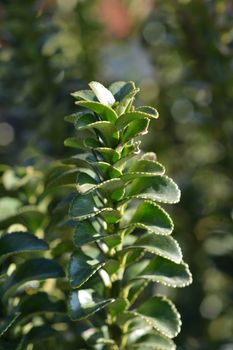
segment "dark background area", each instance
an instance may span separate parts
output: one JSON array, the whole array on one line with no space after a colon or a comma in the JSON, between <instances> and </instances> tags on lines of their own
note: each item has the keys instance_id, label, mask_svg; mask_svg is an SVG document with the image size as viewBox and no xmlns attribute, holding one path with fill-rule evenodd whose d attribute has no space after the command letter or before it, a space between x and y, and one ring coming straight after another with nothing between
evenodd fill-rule
<instances>
[{"instance_id":1,"label":"dark background area","mask_svg":"<svg viewBox=\"0 0 233 350\"><path fill-rule=\"evenodd\" d=\"M160 119L152 124L143 149L157 152L159 161L166 166L168 174L176 180L182 191L181 201L172 211L175 224L175 235L181 245L195 280L190 287L171 293L181 313L183 322L182 332L176 340L179 350L233 350L232 270L233 262L232 210L233 118L232 114L233 100L233 2L229 0L84 0L5 1L1 0L0 4L0 151L1 163L13 165L34 164L41 158L50 160L63 158L68 152L63 145L63 140L70 134L69 125L63 121L64 116L76 110L70 92L87 87L88 81L95 80L107 85L116 80L134 80L141 89L137 103L156 107L160 114Z\"/></svg>"}]
</instances>

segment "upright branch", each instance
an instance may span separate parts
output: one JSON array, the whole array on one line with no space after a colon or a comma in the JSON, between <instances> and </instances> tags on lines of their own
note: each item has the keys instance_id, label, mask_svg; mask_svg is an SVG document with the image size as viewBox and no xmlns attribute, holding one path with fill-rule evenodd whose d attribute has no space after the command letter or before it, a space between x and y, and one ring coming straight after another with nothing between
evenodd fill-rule
<instances>
[{"instance_id":1,"label":"upright branch","mask_svg":"<svg viewBox=\"0 0 233 350\"><path fill-rule=\"evenodd\" d=\"M191 283L191 276L187 264L183 263L181 250L177 242L170 236L173 230L173 223L169 215L158 203L177 203L180 198L180 192L176 184L165 173L165 168L157 161L154 153L141 153L139 137L147 133L150 120L158 118L158 113L154 108L146 106L136 108L133 104L135 96L139 90L133 82L119 82L114 83L107 89L98 82L90 82L90 90L78 91L72 94L76 100L78 112L64 118L75 127L75 136L65 140L65 145L77 149L77 154L66 161L68 168L60 178L61 183L73 183L75 190L69 209L69 219L74 228L74 250L69 262L68 273L71 289L68 304L69 317L74 321L88 319L88 323L81 333L88 349L106 349L117 350L134 349L141 350L145 348L168 350L176 349L172 339L179 333L181 324L180 316L172 302L164 296L156 294L157 283L172 287L183 287ZM147 298L142 296L147 287ZM149 299L148 292L152 295ZM155 287L151 288L153 282Z\"/></svg>"}]
</instances>

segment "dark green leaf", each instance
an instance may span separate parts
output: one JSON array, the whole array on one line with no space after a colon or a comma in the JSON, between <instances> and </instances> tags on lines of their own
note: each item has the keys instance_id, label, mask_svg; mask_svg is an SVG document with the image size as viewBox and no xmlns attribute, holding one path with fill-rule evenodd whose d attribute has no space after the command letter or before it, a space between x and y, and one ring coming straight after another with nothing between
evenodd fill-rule
<instances>
[{"instance_id":1,"label":"dark green leaf","mask_svg":"<svg viewBox=\"0 0 233 350\"><path fill-rule=\"evenodd\" d=\"M91 258L87 256L80 250L77 250L71 257L68 268L68 277L70 281L72 288L77 288L79 287L91 278L99 269L105 265L105 261L98 261Z\"/></svg>"},{"instance_id":2,"label":"dark green leaf","mask_svg":"<svg viewBox=\"0 0 233 350\"><path fill-rule=\"evenodd\" d=\"M131 184L128 192L125 196L137 198L148 199L155 201L166 203L177 203L180 199L180 191L177 185L173 181L173 180L168 177L164 175L157 175L157 176L145 178L141 178L134 180Z\"/></svg>"},{"instance_id":3,"label":"dark green leaf","mask_svg":"<svg viewBox=\"0 0 233 350\"><path fill-rule=\"evenodd\" d=\"M180 248L178 244L172 237L168 236L166 236L156 235L152 233L149 233L142 235L136 242L125 248L128 249L142 248L144 249L148 252L158 255L175 262L180 263L182 259L182 253Z\"/></svg>"},{"instance_id":4,"label":"dark green leaf","mask_svg":"<svg viewBox=\"0 0 233 350\"><path fill-rule=\"evenodd\" d=\"M137 340L137 342L131 345L131 349L140 350L175 350L176 348L174 342L170 339L162 335L155 331L153 333L145 334Z\"/></svg>"},{"instance_id":5,"label":"dark green leaf","mask_svg":"<svg viewBox=\"0 0 233 350\"><path fill-rule=\"evenodd\" d=\"M106 234L104 229L102 227L99 232L96 231L93 226L88 220L84 220L84 221L77 222L76 227L75 225L74 240L74 244L78 247L88 243L95 242L100 240L104 240L107 244L109 246L115 246L115 245L120 243L121 241L120 236L117 234Z\"/></svg>"},{"instance_id":6,"label":"dark green leaf","mask_svg":"<svg viewBox=\"0 0 233 350\"><path fill-rule=\"evenodd\" d=\"M121 101L122 100L134 91L137 90L136 92L140 90L135 88L135 83L131 81L127 82L122 81L118 81L113 83L109 86L109 89L112 93L117 101Z\"/></svg>"},{"instance_id":7,"label":"dark green leaf","mask_svg":"<svg viewBox=\"0 0 233 350\"><path fill-rule=\"evenodd\" d=\"M47 312L58 313L62 313L62 314L66 312L66 306L63 300L59 300L56 298L50 298L48 294L44 292L38 292L38 293L31 295L30 295L23 299L18 308L21 315L20 320L35 314L39 314Z\"/></svg>"},{"instance_id":8,"label":"dark green leaf","mask_svg":"<svg viewBox=\"0 0 233 350\"><path fill-rule=\"evenodd\" d=\"M154 296L145 302L141 305L135 310L130 312L137 316L143 319L146 323L150 324L153 328L163 335L172 338L176 336L180 331L181 322L180 320L180 316L172 302L164 297Z\"/></svg>"},{"instance_id":9,"label":"dark green leaf","mask_svg":"<svg viewBox=\"0 0 233 350\"><path fill-rule=\"evenodd\" d=\"M85 289L87 290L79 290L71 293L69 299L68 303L68 307L69 315L72 320L78 320L89 317L105 307L111 303L114 302L114 299L110 299L100 300L94 295L94 291L90 289Z\"/></svg>"},{"instance_id":10,"label":"dark green leaf","mask_svg":"<svg viewBox=\"0 0 233 350\"><path fill-rule=\"evenodd\" d=\"M1 260L8 257L8 256L20 253L34 251L41 251L46 250L49 248L47 243L46 242L27 232L14 232L5 235L0 238L0 261L3 261Z\"/></svg>"},{"instance_id":11,"label":"dark green leaf","mask_svg":"<svg viewBox=\"0 0 233 350\"><path fill-rule=\"evenodd\" d=\"M184 287L188 285L192 282L192 277L187 264L183 263L178 264L168 260L161 257L157 257L153 259L141 274L139 277L147 280L163 284L170 287Z\"/></svg>"},{"instance_id":12,"label":"dark green leaf","mask_svg":"<svg viewBox=\"0 0 233 350\"><path fill-rule=\"evenodd\" d=\"M7 318L2 322L0 322L0 337L2 337L8 330L9 329L11 328L16 321L20 315L20 314L21 313L18 312L14 313L14 315L12 315Z\"/></svg>"},{"instance_id":13,"label":"dark green leaf","mask_svg":"<svg viewBox=\"0 0 233 350\"><path fill-rule=\"evenodd\" d=\"M42 258L34 258L27 261L19 265L16 269L9 277L6 281L1 292L4 294L4 299L12 295L16 289L25 283L29 281L40 280L45 280L51 278L55 278L64 277L64 273L62 269L58 263L53 260Z\"/></svg>"},{"instance_id":14,"label":"dark green leaf","mask_svg":"<svg viewBox=\"0 0 233 350\"><path fill-rule=\"evenodd\" d=\"M164 235L169 235L172 231L174 227L172 221L166 212L160 207L154 203L149 201L144 201L138 206L130 222L127 226L134 228L134 227L138 227L147 230L152 233Z\"/></svg>"}]
</instances>

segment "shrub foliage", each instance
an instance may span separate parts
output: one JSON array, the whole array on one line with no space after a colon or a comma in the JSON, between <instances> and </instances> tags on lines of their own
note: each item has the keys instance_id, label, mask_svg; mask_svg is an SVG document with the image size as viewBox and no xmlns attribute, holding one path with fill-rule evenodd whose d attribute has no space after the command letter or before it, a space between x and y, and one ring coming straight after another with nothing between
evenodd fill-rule
<instances>
[{"instance_id":1,"label":"shrub foliage","mask_svg":"<svg viewBox=\"0 0 233 350\"><path fill-rule=\"evenodd\" d=\"M107 89L98 82L90 82L90 89L72 93L79 108L78 112L66 117L66 121L72 123L75 129L75 135L65 140L65 145L77 149L77 154L57 165L46 174L45 191L39 195L39 203L44 203L48 219L46 223L39 222L40 229L44 225L45 236L43 240L28 232L8 232L9 217L2 220L1 225L5 231L1 238L0 253L7 262L14 255L26 253L25 258L12 272L8 272L9 263L3 270L6 274L2 278L1 294L4 307L4 320L1 325L1 334L5 333L3 342L9 342L9 335L19 341L18 350L34 342L35 338L52 336L54 332L59 333L54 325L59 322L67 323L69 328L74 331L76 344L81 349L115 350L136 349L172 350L176 348L172 339L179 333L181 324L180 316L174 305L167 297L160 294L159 284L172 288L183 287L191 283L191 275L187 265L183 262L181 250L176 240L171 237L174 222L160 204L173 204L180 200L180 192L174 181L165 174L165 168L157 161L154 153L141 153L140 148L140 140L147 132L150 121L158 118L158 113L154 108L146 106L136 107L132 104L138 91L133 82L115 82ZM52 301L48 289L43 289L44 283L29 296L26 290L17 289L26 282L34 280L39 281L52 278L57 279ZM42 315L36 327L32 321L36 313ZM60 280L64 275L63 269L67 268L67 277ZM59 204L54 205L59 197L63 197ZM48 250L47 255L36 252ZM30 226L27 221L23 220L26 228ZM67 301L68 319L64 301ZM28 216L34 223L33 214ZM18 216L22 218L25 212L21 212ZM34 327L25 327L29 322ZM32 258L33 253L41 255Z\"/></svg>"}]
</instances>

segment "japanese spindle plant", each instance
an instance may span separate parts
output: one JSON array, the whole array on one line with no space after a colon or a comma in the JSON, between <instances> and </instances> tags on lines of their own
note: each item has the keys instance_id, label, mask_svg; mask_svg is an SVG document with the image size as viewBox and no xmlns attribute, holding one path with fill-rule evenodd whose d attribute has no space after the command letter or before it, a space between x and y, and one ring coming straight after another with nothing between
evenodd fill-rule
<instances>
[{"instance_id":1,"label":"japanese spindle plant","mask_svg":"<svg viewBox=\"0 0 233 350\"><path fill-rule=\"evenodd\" d=\"M68 314L73 321L88 320L88 325L80 333L90 349L106 349L115 350L136 349L173 350L175 346L172 339L179 333L181 324L180 315L171 301L157 292L159 284L174 288L186 286L191 283L191 275L187 265L183 262L181 250L176 240L171 237L173 223L167 212L161 207L161 203L172 204L180 200L180 192L176 184L165 173L165 168L157 161L154 153L141 153L138 137L146 134L150 120L158 119L158 113L154 108L146 106L136 108L133 104L135 96L139 90L133 82L115 82L107 89L98 82L90 82L90 90L78 91L72 94L76 100L79 111L65 118L67 122L73 123L75 130L75 136L67 139L65 145L77 149L77 154L65 161L69 169L53 181L56 186L73 183L75 191L69 204L68 223L74 227L73 243L74 248L68 264L68 276L71 291L68 300Z\"/></svg>"}]
</instances>

